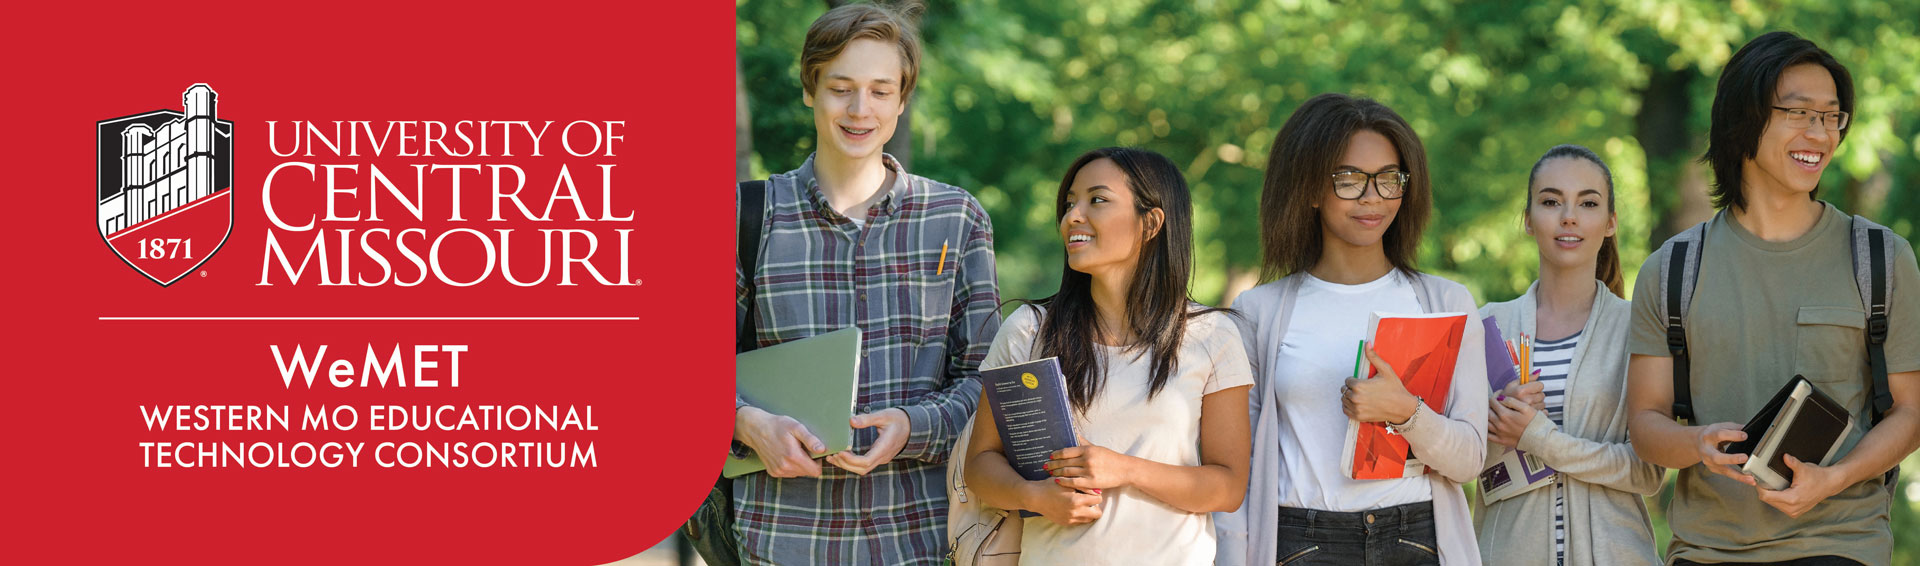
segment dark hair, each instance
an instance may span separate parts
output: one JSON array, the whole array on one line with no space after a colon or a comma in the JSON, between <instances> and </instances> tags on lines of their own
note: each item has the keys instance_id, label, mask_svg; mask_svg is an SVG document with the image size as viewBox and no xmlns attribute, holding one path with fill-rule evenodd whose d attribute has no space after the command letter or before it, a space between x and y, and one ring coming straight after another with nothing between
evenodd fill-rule
<instances>
[{"instance_id":1,"label":"dark hair","mask_svg":"<svg viewBox=\"0 0 1920 566\"><path fill-rule=\"evenodd\" d=\"M1364 129L1379 133L1394 144L1402 169L1411 175L1400 209L1383 236L1383 247L1389 263L1411 276L1417 273L1414 263L1420 238L1431 211L1431 183L1424 146L1407 122L1390 108L1372 99L1328 92L1306 101L1288 118L1272 144L1260 205L1263 249L1263 279L1273 279L1317 265L1323 250L1322 229L1315 206L1332 190L1331 176L1354 134Z\"/></svg>"},{"instance_id":2,"label":"dark hair","mask_svg":"<svg viewBox=\"0 0 1920 566\"><path fill-rule=\"evenodd\" d=\"M1569 144L1562 144L1549 149L1531 168L1528 179L1525 202L1523 206L1523 220L1530 212L1533 190L1541 171L1548 162L1559 159L1581 159L1592 163L1602 172L1606 187L1606 205L1608 214L1615 214L1615 191L1610 169L1598 155L1584 146ZM1623 290L1624 280L1615 236L1606 236L1601 245L1596 268L1596 278L1604 283L1610 292L1624 298Z\"/></svg>"},{"instance_id":3,"label":"dark hair","mask_svg":"<svg viewBox=\"0 0 1920 566\"><path fill-rule=\"evenodd\" d=\"M1128 350L1151 355L1149 399L1163 389L1173 373L1188 320L1203 313L1225 310L1199 306L1188 297L1193 242L1192 207L1188 185L1175 163L1157 152L1134 148L1110 147L1090 151L1077 159L1065 173L1056 198L1056 223L1066 215L1067 194L1080 170L1093 161L1107 158L1124 173L1138 213L1143 215L1158 207L1165 217L1156 235L1143 243L1124 306L1130 329L1138 339ZM1100 363L1095 344L1098 336L1097 313L1091 294L1091 276L1065 265L1065 259L1058 291L1048 298L1016 301L1046 307L1038 333L1042 356L1058 356L1072 405L1078 410L1086 412L1103 387L1106 370Z\"/></svg>"},{"instance_id":4,"label":"dark hair","mask_svg":"<svg viewBox=\"0 0 1920 566\"><path fill-rule=\"evenodd\" d=\"M1854 85L1848 69L1813 42L1786 31L1775 31L1757 37L1739 49L1727 63L1719 78L1712 106L1708 149L1701 159L1712 167L1716 180L1710 191L1715 207L1744 207L1742 164L1757 155L1759 140L1771 121L1779 77L1786 68L1801 64L1817 64L1827 69L1835 82L1841 110L1852 114L1854 107ZM1838 135L1843 141L1847 130L1840 130Z\"/></svg>"},{"instance_id":5,"label":"dark hair","mask_svg":"<svg viewBox=\"0 0 1920 566\"><path fill-rule=\"evenodd\" d=\"M800 59L802 88L809 93L813 93L822 68L839 55L853 40L870 39L894 44L900 52L902 72L900 94L903 100L911 95L916 85L919 71L920 46L917 34L910 20L911 14L919 9L917 2L895 8L872 4L856 3L842 5L831 9L814 21L806 33Z\"/></svg>"}]
</instances>

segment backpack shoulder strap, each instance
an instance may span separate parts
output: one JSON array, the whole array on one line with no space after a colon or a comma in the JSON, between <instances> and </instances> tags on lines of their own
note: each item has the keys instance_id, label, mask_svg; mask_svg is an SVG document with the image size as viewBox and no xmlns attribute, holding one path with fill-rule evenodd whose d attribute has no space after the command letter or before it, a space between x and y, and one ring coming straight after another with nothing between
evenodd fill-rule
<instances>
[{"instance_id":1,"label":"backpack shoulder strap","mask_svg":"<svg viewBox=\"0 0 1920 566\"><path fill-rule=\"evenodd\" d=\"M741 182L737 186L737 200L738 204L736 252L738 265L746 277L747 310L736 323L736 353L754 350L757 346L757 302L754 298L755 292L754 282L758 264L758 255L761 247L762 229L765 221L767 182L759 180Z\"/></svg>"},{"instance_id":2,"label":"backpack shoulder strap","mask_svg":"<svg viewBox=\"0 0 1920 566\"><path fill-rule=\"evenodd\" d=\"M1707 230L1715 218L1710 219L1688 228L1667 241L1664 246L1668 252L1667 261L1662 264L1659 280L1661 300L1656 303L1656 309L1666 325L1667 345L1673 360L1673 400L1672 411L1674 418L1691 423L1694 419L1690 382L1690 354L1686 338L1684 318L1688 311L1698 282L1698 273Z\"/></svg>"},{"instance_id":3,"label":"backpack shoulder strap","mask_svg":"<svg viewBox=\"0 0 1920 566\"><path fill-rule=\"evenodd\" d=\"M1892 405L1892 398L1887 384L1888 372L1884 348L1888 335L1888 300L1891 295L1892 281L1888 274L1892 251L1887 241L1892 235L1889 229L1855 214L1852 221L1852 265L1856 282L1867 314L1867 349L1871 378L1870 391L1872 424L1877 424Z\"/></svg>"}]
</instances>

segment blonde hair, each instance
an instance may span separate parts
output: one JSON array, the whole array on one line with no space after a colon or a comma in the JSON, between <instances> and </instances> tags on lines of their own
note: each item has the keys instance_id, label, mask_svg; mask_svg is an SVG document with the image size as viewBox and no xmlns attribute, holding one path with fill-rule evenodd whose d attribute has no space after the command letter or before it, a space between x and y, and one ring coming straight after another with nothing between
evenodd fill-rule
<instances>
[{"instance_id":1,"label":"blonde hair","mask_svg":"<svg viewBox=\"0 0 1920 566\"><path fill-rule=\"evenodd\" d=\"M901 95L903 99L910 95L915 87L919 68L920 48L918 37L907 16L916 8L910 5L901 10L872 4L848 4L831 9L813 22L806 35L800 60L802 87L808 93L814 92L822 68L840 54L848 44L857 39L870 39L897 44L902 61Z\"/></svg>"}]
</instances>

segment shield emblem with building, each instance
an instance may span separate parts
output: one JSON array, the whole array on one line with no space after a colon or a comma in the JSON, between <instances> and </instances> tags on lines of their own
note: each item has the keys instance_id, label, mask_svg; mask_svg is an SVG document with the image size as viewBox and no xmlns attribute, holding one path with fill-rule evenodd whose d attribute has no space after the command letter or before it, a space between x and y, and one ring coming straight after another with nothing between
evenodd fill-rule
<instances>
[{"instance_id":1,"label":"shield emblem with building","mask_svg":"<svg viewBox=\"0 0 1920 566\"><path fill-rule=\"evenodd\" d=\"M194 84L183 93L182 111L162 109L97 122L98 168L97 172L98 228L104 241L128 266L161 286L169 286L194 271L222 247L231 231L233 215L233 122L217 119L217 93L205 84Z\"/></svg>"}]
</instances>

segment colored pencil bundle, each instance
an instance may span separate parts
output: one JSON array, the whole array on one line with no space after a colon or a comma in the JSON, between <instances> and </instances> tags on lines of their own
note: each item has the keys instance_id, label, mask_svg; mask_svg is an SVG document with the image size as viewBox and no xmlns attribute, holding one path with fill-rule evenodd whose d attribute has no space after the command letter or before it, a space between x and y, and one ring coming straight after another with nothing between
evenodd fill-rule
<instances>
[{"instance_id":1,"label":"colored pencil bundle","mask_svg":"<svg viewBox=\"0 0 1920 566\"><path fill-rule=\"evenodd\" d=\"M1540 371L1532 366L1533 338L1525 333L1520 333L1518 340L1506 340L1506 346L1512 361L1520 371L1519 379L1520 385L1525 385L1538 378Z\"/></svg>"}]
</instances>

